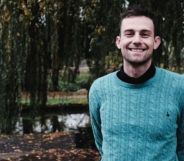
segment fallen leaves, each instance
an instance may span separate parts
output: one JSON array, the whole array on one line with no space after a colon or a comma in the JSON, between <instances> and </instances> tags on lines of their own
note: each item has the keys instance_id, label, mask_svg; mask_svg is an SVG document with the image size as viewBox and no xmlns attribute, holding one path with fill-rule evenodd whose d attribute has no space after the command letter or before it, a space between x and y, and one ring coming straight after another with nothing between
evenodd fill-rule
<instances>
[{"instance_id":1,"label":"fallen leaves","mask_svg":"<svg viewBox=\"0 0 184 161\"><path fill-rule=\"evenodd\" d=\"M99 155L97 151L93 149L85 148L76 148L75 143L76 139L75 134L59 132L55 132L57 133L43 134L33 134L20 136L16 135L12 136L0 136L0 161L98 161L99 159Z\"/></svg>"},{"instance_id":2,"label":"fallen leaves","mask_svg":"<svg viewBox=\"0 0 184 161\"><path fill-rule=\"evenodd\" d=\"M1 161L98 161L99 159L99 155L97 151L90 149L71 149L66 150L56 149L48 149L50 150L42 151L32 151L28 153L17 156L10 155L9 157L4 157L4 159L0 160Z\"/></svg>"}]
</instances>

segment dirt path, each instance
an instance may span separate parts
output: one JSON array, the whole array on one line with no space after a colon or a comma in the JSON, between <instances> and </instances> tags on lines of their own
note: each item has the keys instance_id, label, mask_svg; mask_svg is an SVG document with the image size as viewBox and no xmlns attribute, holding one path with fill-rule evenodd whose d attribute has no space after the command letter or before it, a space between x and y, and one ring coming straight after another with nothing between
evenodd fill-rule
<instances>
[{"instance_id":1,"label":"dirt path","mask_svg":"<svg viewBox=\"0 0 184 161\"><path fill-rule=\"evenodd\" d=\"M75 147L75 139L76 139L74 134L59 132L55 132L57 133L45 134L36 134L22 135L24 136L19 135L15 135L11 136L3 135L0 136L0 161L38 161L36 160L43 161L98 161L99 159L99 155L96 150L92 149L80 149Z\"/></svg>"}]
</instances>

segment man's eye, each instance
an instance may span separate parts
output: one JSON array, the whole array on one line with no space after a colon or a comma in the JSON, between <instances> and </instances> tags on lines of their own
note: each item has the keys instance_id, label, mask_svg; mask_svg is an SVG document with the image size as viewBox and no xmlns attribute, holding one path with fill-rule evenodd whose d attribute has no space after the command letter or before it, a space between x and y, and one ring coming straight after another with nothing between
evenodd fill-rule
<instances>
[{"instance_id":1,"label":"man's eye","mask_svg":"<svg viewBox=\"0 0 184 161\"><path fill-rule=\"evenodd\" d=\"M149 34L144 34L144 33L140 35L144 38L148 38L149 36Z\"/></svg>"},{"instance_id":2,"label":"man's eye","mask_svg":"<svg viewBox=\"0 0 184 161\"><path fill-rule=\"evenodd\" d=\"M133 33L125 33L125 36L130 37L134 35Z\"/></svg>"}]
</instances>

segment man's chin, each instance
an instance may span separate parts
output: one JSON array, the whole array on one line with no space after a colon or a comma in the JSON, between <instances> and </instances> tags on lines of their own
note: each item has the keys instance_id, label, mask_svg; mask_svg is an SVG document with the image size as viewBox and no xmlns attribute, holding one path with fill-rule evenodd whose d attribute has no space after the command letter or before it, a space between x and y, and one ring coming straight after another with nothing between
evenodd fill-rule
<instances>
[{"instance_id":1,"label":"man's chin","mask_svg":"<svg viewBox=\"0 0 184 161\"><path fill-rule=\"evenodd\" d=\"M133 66L142 66L150 62L151 60L151 58L143 60L126 60L127 62Z\"/></svg>"}]
</instances>

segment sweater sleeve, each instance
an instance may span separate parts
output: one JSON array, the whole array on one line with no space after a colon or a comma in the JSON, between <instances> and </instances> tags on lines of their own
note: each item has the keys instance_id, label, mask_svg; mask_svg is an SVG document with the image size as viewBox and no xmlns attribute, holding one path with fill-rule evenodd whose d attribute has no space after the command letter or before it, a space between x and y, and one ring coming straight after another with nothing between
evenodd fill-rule
<instances>
[{"instance_id":1,"label":"sweater sleeve","mask_svg":"<svg viewBox=\"0 0 184 161\"><path fill-rule=\"evenodd\" d=\"M97 147L101 155L102 155L102 138L101 127L100 110L100 99L97 94L97 90L95 88L95 84L93 84L90 89L89 94L89 107L91 123L92 128L95 141Z\"/></svg>"},{"instance_id":2,"label":"sweater sleeve","mask_svg":"<svg viewBox=\"0 0 184 161\"><path fill-rule=\"evenodd\" d=\"M181 114L181 116L179 122L177 133L177 152L179 161L184 161L184 109L182 109Z\"/></svg>"},{"instance_id":3,"label":"sweater sleeve","mask_svg":"<svg viewBox=\"0 0 184 161\"><path fill-rule=\"evenodd\" d=\"M180 161L184 161L184 94L183 90L184 90L183 88L181 93L183 93L180 96L180 117L178 122L177 137L177 150L178 160Z\"/></svg>"}]
</instances>

